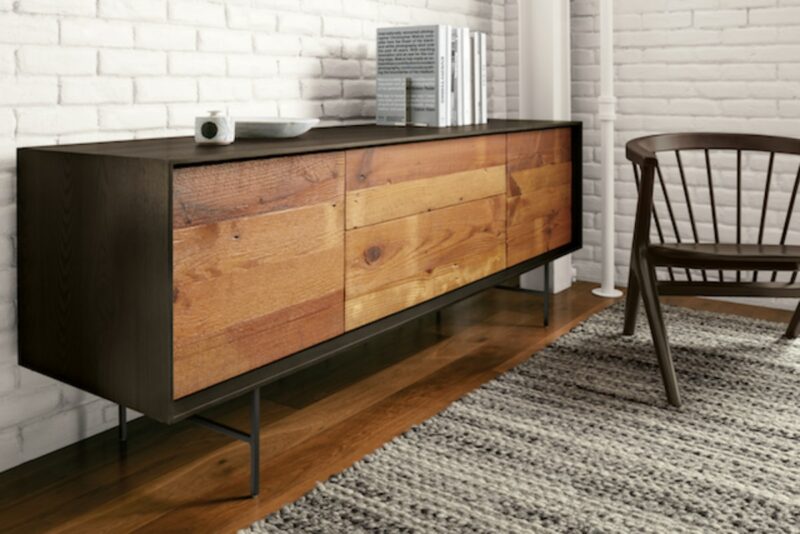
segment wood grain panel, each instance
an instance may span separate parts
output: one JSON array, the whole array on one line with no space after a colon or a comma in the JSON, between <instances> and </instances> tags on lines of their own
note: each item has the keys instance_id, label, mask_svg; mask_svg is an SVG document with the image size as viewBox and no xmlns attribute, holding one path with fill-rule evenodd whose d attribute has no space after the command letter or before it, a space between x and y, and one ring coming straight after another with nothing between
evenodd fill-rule
<instances>
[{"instance_id":1,"label":"wood grain panel","mask_svg":"<svg viewBox=\"0 0 800 534\"><path fill-rule=\"evenodd\" d=\"M344 298L343 284L344 224L343 198L341 190L330 202L176 230L174 234L174 398L179 398L313 345L342 333Z\"/></svg>"},{"instance_id":2,"label":"wood grain panel","mask_svg":"<svg viewBox=\"0 0 800 534\"><path fill-rule=\"evenodd\" d=\"M571 242L572 168L571 161L562 163L509 171L508 224L507 230L508 234L508 265L510 266Z\"/></svg>"},{"instance_id":3,"label":"wood grain panel","mask_svg":"<svg viewBox=\"0 0 800 534\"><path fill-rule=\"evenodd\" d=\"M571 130L567 128L555 129L515 133L507 135L507 162L509 170L514 170L538 167L571 161Z\"/></svg>"},{"instance_id":4,"label":"wood grain panel","mask_svg":"<svg viewBox=\"0 0 800 534\"><path fill-rule=\"evenodd\" d=\"M348 229L361 227L470 201L506 193L505 165L490 167L464 171L446 175L386 184L348 192L346 196L346 225Z\"/></svg>"},{"instance_id":5,"label":"wood grain panel","mask_svg":"<svg viewBox=\"0 0 800 534\"><path fill-rule=\"evenodd\" d=\"M163 162L51 152L28 148L18 151L18 233L17 237L19 362L23 366L134 409L161 421L167 420L170 397L170 306L172 290L170 284L169 169Z\"/></svg>"},{"instance_id":6,"label":"wood grain panel","mask_svg":"<svg viewBox=\"0 0 800 534\"><path fill-rule=\"evenodd\" d=\"M324 202L334 197L341 188L341 180L344 173L344 154L339 152L267 159L175 169L173 177L173 227L178 228L217 222L222 220L283 210Z\"/></svg>"},{"instance_id":7,"label":"wood grain panel","mask_svg":"<svg viewBox=\"0 0 800 534\"><path fill-rule=\"evenodd\" d=\"M408 180L418 180L423 178L447 175L465 171L505 165L505 135L487 135L474 137L419 143L411 143L346 151L346 187L348 192L382 185L395 184Z\"/></svg>"},{"instance_id":8,"label":"wood grain panel","mask_svg":"<svg viewBox=\"0 0 800 534\"><path fill-rule=\"evenodd\" d=\"M350 330L437 296L503 269L506 265L505 234L505 195L491 197L346 232L345 301L345 329Z\"/></svg>"}]
</instances>

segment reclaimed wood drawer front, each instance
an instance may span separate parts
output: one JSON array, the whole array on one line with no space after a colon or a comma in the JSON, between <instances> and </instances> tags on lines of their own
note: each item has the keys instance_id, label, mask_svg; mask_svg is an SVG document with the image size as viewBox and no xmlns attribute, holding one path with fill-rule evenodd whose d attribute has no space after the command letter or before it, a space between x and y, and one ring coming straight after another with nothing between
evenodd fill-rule
<instances>
[{"instance_id":1,"label":"reclaimed wood drawer front","mask_svg":"<svg viewBox=\"0 0 800 534\"><path fill-rule=\"evenodd\" d=\"M508 265L511 266L569 243L572 239L572 174L570 130L566 128L509 134L507 140L508 197L507 214Z\"/></svg>"},{"instance_id":2,"label":"reclaimed wood drawer front","mask_svg":"<svg viewBox=\"0 0 800 534\"><path fill-rule=\"evenodd\" d=\"M215 222L228 219L278 211L334 201L341 194L344 171L343 153L315 154L176 169L173 178L173 227L178 228Z\"/></svg>"},{"instance_id":3,"label":"reclaimed wood drawer front","mask_svg":"<svg viewBox=\"0 0 800 534\"><path fill-rule=\"evenodd\" d=\"M346 216L348 229L362 227L429 211L461 203L505 193L505 135L490 135L468 138L350 150L346 154Z\"/></svg>"},{"instance_id":4,"label":"reclaimed wood drawer front","mask_svg":"<svg viewBox=\"0 0 800 534\"><path fill-rule=\"evenodd\" d=\"M437 296L506 268L505 221L505 194L485 198L353 230L346 231L345 302L345 329L350 330Z\"/></svg>"},{"instance_id":5,"label":"reclaimed wood drawer front","mask_svg":"<svg viewBox=\"0 0 800 534\"><path fill-rule=\"evenodd\" d=\"M173 182L173 398L180 398L343 333L344 285L344 153L332 153L180 169L175 170Z\"/></svg>"}]
</instances>

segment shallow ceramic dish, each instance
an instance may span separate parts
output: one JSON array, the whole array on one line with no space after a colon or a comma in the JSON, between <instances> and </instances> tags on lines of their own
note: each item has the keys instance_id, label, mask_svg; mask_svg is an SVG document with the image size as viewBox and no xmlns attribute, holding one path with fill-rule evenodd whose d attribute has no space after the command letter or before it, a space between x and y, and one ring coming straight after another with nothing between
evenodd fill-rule
<instances>
[{"instance_id":1,"label":"shallow ceramic dish","mask_svg":"<svg viewBox=\"0 0 800 534\"><path fill-rule=\"evenodd\" d=\"M303 118L237 118L235 122L235 134L237 138L289 138L298 136L303 134L319 123L319 119L315 118L301 119Z\"/></svg>"}]
</instances>

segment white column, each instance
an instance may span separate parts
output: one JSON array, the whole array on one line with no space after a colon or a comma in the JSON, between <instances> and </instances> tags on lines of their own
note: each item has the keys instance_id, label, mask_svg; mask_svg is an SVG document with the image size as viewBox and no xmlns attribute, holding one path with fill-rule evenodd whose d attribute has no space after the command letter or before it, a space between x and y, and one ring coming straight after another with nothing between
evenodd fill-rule
<instances>
[{"instance_id":1,"label":"white column","mask_svg":"<svg viewBox=\"0 0 800 534\"><path fill-rule=\"evenodd\" d=\"M614 182L614 128L616 99L614 95L613 29L613 0L600 0L600 65L601 91L598 100L598 117L601 129L602 187L602 285L592 291L597 296L614 298L622 296L622 292L615 288L615 270L614 265L615 243L614 215L615 209Z\"/></svg>"},{"instance_id":2,"label":"white column","mask_svg":"<svg viewBox=\"0 0 800 534\"><path fill-rule=\"evenodd\" d=\"M570 0L518 0L519 18L519 79L520 119L569 120L571 116L570 33ZM552 288L555 293L569 288L572 282L572 258L568 255L552 262ZM521 286L528 289L541 289L543 285L543 273L541 268L521 276Z\"/></svg>"}]
</instances>

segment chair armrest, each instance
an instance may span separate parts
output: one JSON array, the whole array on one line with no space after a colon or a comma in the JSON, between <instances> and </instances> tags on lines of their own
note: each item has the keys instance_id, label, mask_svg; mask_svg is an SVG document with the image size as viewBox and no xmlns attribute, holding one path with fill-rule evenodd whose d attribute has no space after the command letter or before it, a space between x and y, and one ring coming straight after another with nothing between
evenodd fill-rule
<instances>
[{"instance_id":1,"label":"chair armrest","mask_svg":"<svg viewBox=\"0 0 800 534\"><path fill-rule=\"evenodd\" d=\"M649 146L648 137L641 137L629 141L626 145L626 156L628 160L643 167L646 166L656 166L658 162L655 151Z\"/></svg>"}]
</instances>

